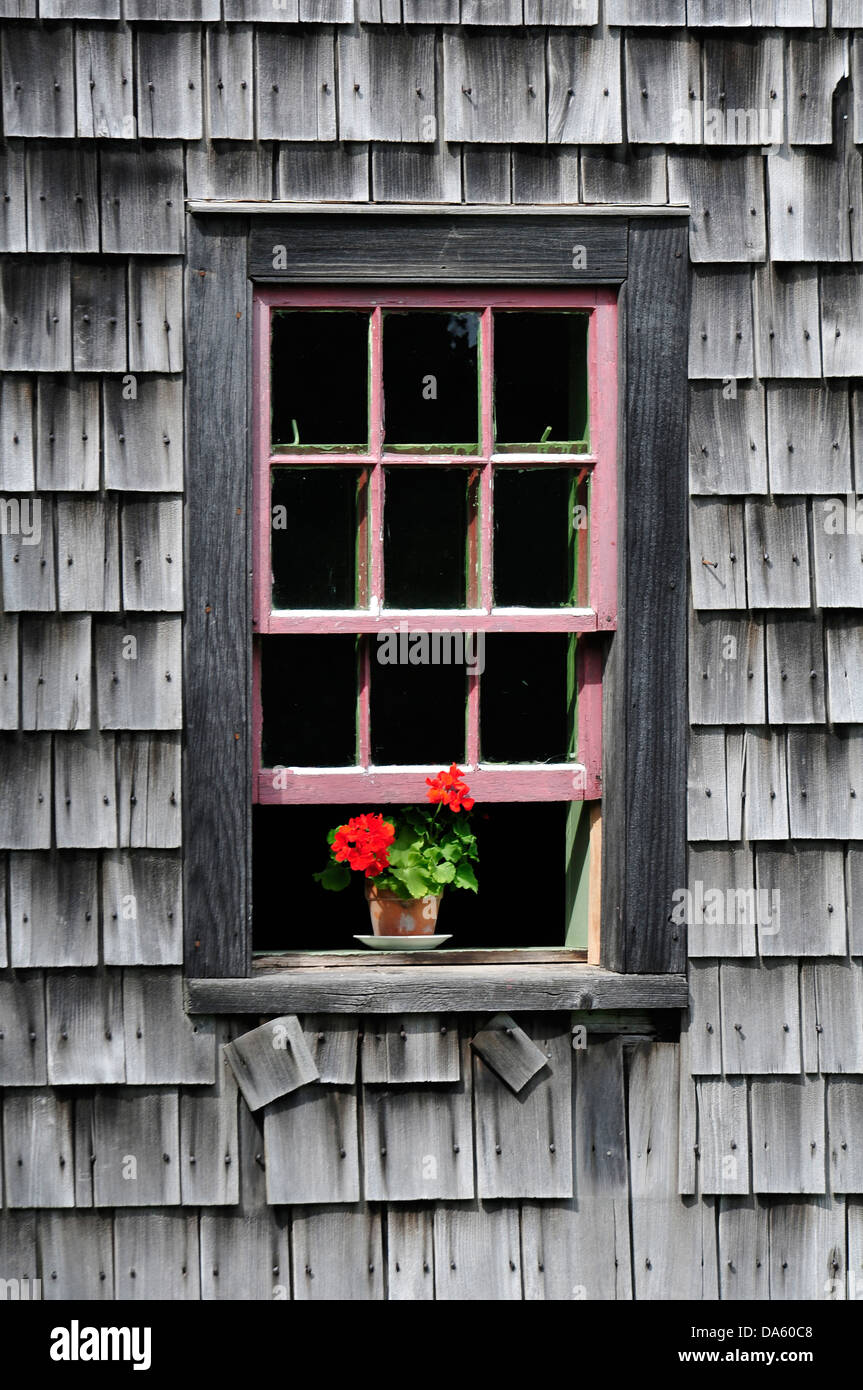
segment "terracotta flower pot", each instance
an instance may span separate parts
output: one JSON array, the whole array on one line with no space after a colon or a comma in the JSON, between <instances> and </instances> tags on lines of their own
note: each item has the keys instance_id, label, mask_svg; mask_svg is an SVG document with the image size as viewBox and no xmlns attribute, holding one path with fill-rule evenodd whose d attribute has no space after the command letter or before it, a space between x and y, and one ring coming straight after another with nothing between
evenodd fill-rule
<instances>
[{"instance_id":1,"label":"terracotta flower pot","mask_svg":"<svg viewBox=\"0 0 863 1390\"><path fill-rule=\"evenodd\" d=\"M417 899L404 899L391 892L380 891L372 881L366 881L365 890L370 912L373 934L381 936L411 936L434 935L442 894L432 895Z\"/></svg>"}]
</instances>

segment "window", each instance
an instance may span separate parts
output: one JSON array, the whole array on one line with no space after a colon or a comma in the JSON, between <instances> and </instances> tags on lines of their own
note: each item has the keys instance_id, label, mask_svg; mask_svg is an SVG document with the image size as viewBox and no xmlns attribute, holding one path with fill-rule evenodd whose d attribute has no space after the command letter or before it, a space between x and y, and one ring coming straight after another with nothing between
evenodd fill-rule
<instances>
[{"instance_id":1,"label":"window","mask_svg":"<svg viewBox=\"0 0 863 1390\"><path fill-rule=\"evenodd\" d=\"M364 807L424 800L427 776L454 761L465 767L479 809L480 897L449 893L444 908L454 947L588 946L590 823L596 824L601 787L601 633L614 627L616 582L616 293L612 290L334 289L259 289L255 296L255 613L253 754L255 946L261 949L345 949L365 926L360 884L353 903L326 894L310 877L326 858L326 829ZM534 845L543 857L544 873L513 876L512 844ZM272 918L286 872L293 884L291 919Z\"/></svg>"}]
</instances>

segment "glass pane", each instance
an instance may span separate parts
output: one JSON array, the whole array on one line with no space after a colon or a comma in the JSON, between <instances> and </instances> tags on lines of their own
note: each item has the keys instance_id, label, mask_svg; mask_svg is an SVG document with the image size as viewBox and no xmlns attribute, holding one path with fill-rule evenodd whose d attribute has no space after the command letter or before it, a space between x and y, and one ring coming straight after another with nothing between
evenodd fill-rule
<instances>
[{"instance_id":1,"label":"glass pane","mask_svg":"<svg viewBox=\"0 0 863 1390\"><path fill-rule=\"evenodd\" d=\"M368 312L279 310L272 313L271 368L271 442L274 450L335 449L367 450L368 444L368 359L369 321Z\"/></svg>"},{"instance_id":2,"label":"glass pane","mask_svg":"<svg viewBox=\"0 0 863 1390\"><path fill-rule=\"evenodd\" d=\"M272 558L273 580L272 602L275 609L304 608L353 608L357 602L358 518L360 506L360 472L356 469L335 469L319 466L312 469L280 468L272 469Z\"/></svg>"},{"instance_id":3,"label":"glass pane","mask_svg":"<svg viewBox=\"0 0 863 1390\"><path fill-rule=\"evenodd\" d=\"M494 524L494 604L501 606L560 607L586 603L587 563L587 478L579 487L577 471L565 468L517 469L509 467L495 469L493 506Z\"/></svg>"},{"instance_id":4,"label":"glass pane","mask_svg":"<svg viewBox=\"0 0 863 1390\"><path fill-rule=\"evenodd\" d=\"M262 766L348 766L356 764L356 740L357 674L356 638L352 636L272 636L262 639L261 686L263 717L262 744Z\"/></svg>"},{"instance_id":5,"label":"glass pane","mask_svg":"<svg viewBox=\"0 0 863 1390\"><path fill-rule=\"evenodd\" d=\"M372 761L378 765L399 764L438 764L442 767L465 758L466 670L462 664L385 664L386 650L383 644L374 644L371 653L371 733Z\"/></svg>"},{"instance_id":6,"label":"glass pane","mask_svg":"<svg viewBox=\"0 0 863 1390\"><path fill-rule=\"evenodd\" d=\"M501 311L494 314L494 380L495 436L497 445L542 446L551 453L588 440L587 365L587 314L556 311L526 313Z\"/></svg>"},{"instance_id":7,"label":"glass pane","mask_svg":"<svg viewBox=\"0 0 863 1390\"><path fill-rule=\"evenodd\" d=\"M479 314L467 312L427 311L405 313L397 312L384 314L383 347L385 448L410 445L428 447L429 451L452 452L454 444L462 446L460 452L477 452L479 433L479 403L477 374Z\"/></svg>"},{"instance_id":8,"label":"glass pane","mask_svg":"<svg viewBox=\"0 0 863 1390\"><path fill-rule=\"evenodd\" d=\"M575 639L567 634L487 634L484 655L485 664L480 683L480 744L482 760L494 762L565 762L574 741L573 720L569 707L574 684L572 676Z\"/></svg>"},{"instance_id":9,"label":"glass pane","mask_svg":"<svg viewBox=\"0 0 863 1390\"><path fill-rule=\"evenodd\" d=\"M473 489L467 469L428 468L407 465L385 471L384 524L384 601L387 608L464 608L467 599L468 543L469 513L473 511Z\"/></svg>"}]
</instances>

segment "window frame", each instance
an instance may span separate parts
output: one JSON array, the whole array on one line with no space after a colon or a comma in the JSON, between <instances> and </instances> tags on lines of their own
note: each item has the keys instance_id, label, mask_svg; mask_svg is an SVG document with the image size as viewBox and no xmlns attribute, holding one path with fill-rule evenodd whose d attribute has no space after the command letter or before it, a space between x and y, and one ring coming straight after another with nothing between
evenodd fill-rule
<instances>
[{"instance_id":1,"label":"window frame","mask_svg":"<svg viewBox=\"0 0 863 1390\"><path fill-rule=\"evenodd\" d=\"M184 814L185 969L190 1008L256 1012L263 1004L321 1008L337 983L332 971L290 970L254 977L251 955L251 558L252 300L254 283L412 283L616 286L619 306L618 625L606 653L603 677L603 931L601 965L491 967L494 990L470 967L402 967L353 972L355 992L336 990L330 1007L346 1011L488 1007L528 1007L539 990L545 1008L674 1007L685 1002L684 934L669 927L671 893L685 881L686 740L687 347L690 287L685 209L409 207L197 203L189 206L187 429ZM437 993L422 972L450 977Z\"/></svg>"}]
</instances>

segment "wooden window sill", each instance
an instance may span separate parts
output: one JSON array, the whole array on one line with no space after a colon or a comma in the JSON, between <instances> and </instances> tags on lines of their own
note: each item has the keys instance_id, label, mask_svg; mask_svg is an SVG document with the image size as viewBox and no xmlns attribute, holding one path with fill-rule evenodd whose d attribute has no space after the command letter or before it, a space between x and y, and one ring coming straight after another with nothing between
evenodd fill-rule
<instances>
[{"instance_id":1,"label":"wooden window sill","mask_svg":"<svg viewBox=\"0 0 863 1390\"><path fill-rule=\"evenodd\" d=\"M623 974L578 962L467 964L458 965L412 961L398 964L377 957L361 965L258 966L247 979L191 978L186 981L188 1009L193 1014L242 1014L321 1013L378 1014L455 1012L656 1009L685 1008L688 1002L686 974Z\"/></svg>"}]
</instances>

